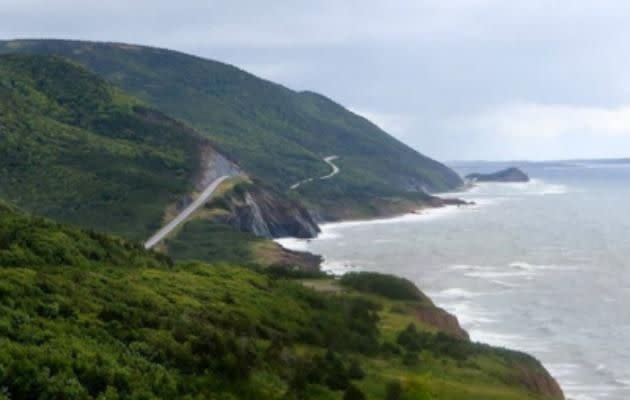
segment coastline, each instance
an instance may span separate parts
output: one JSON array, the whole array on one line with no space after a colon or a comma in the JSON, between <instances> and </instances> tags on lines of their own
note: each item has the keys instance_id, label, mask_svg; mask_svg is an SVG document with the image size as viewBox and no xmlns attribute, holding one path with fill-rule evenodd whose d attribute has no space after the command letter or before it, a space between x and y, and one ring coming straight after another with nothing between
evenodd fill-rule
<instances>
[{"instance_id":1,"label":"coastline","mask_svg":"<svg viewBox=\"0 0 630 400\"><path fill-rule=\"evenodd\" d=\"M442 218L457 215L462 212L495 203L495 201L480 201L476 198L474 202L467 202L463 200L456 199L464 203L432 205L426 204L410 212L398 213L387 216L379 216L372 218L362 218L334 221L330 221L320 224L321 232L316 238L307 240L301 239L287 238L275 240L282 246L293 250L309 252L308 244L312 240L337 238L343 235L336 230L355 226L389 224L414 223L436 218ZM322 259L321 270L337 277L351 270L362 271L370 271L359 265L343 264L327 259L323 254L318 254ZM557 380L541 362L541 367L548 378L545 378L545 385L558 393L565 399L562 388ZM443 305L434 302L435 292L428 297L439 308L459 322L459 316L457 311L447 311L442 309ZM479 185L468 185L459 191L451 193L457 196L469 193ZM492 339L479 343L510 349L511 345L503 343L492 343ZM564 191L554 188L545 188L538 194L555 194ZM516 184L529 187L543 183L537 179L530 182ZM419 287L426 294L425 287ZM535 387L541 383L534 383Z\"/></svg>"}]
</instances>

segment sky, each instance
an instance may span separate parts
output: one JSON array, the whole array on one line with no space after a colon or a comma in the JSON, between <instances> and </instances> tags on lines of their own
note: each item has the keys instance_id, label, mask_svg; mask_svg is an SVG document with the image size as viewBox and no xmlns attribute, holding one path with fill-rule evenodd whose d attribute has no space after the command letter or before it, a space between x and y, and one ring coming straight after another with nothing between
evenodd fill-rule
<instances>
[{"instance_id":1,"label":"sky","mask_svg":"<svg viewBox=\"0 0 630 400\"><path fill-rule=\"evenodd\" d=\"M618 157L630 157L630 2L626 0L568 0L564 1L510 0L345 0L281 0L277 1L241 0L207 1L122 0L0 0L0 39L29 38L57 38L114 41L166 47L234 64L255 74L295 89L318 91L363 116L424 154L443 160L527 160Z\"/></svg>"}]
</instances>

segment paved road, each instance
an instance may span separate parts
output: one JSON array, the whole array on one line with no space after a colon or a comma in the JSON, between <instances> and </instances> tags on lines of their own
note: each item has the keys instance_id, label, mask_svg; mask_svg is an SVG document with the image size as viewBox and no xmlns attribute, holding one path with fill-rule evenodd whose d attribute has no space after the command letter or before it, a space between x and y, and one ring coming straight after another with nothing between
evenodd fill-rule
<instances>
[{"instance_id":1,"label":"paved road","mask_svg":"<svg viewBox=\"0 0 630 400\"><path fill-rule=\"evenodd\" d=\"M147 250L153 247L162 240L174 229L183 222L194 212L206 202L221 183L232 176L225 175L214 180L196 199L171 221L157 232L145 242L144 246Z\"/></svg>"},{"instance_id":2,"label":"paved road","mask_svg":"<svg viewBox=\"0 0 630 400\"><path fill-rule=\"evenodd\" d=\"M339 173L340 171L339 167L335 165L332 161L338 159L338 156L330 156L323 159L332 168L332 172L329 174L325 176L318 178L322 180L331 178Z\"/></svg>"},{"instance_id":3,"label":"paved road","mask_svg":"<svg viewBox=\"0 0 630 400\"><path fill-rule=\"evenodd\" d=\"M321 177L317 178L309 178L296 183L289 188L292 190L296 189L301 185L312 181L316 179L322 180L329 179L337 175L340 171L339 167L332 162L340 157L334 155L332 156L328 156L323 159L332 169L331 173Z\"/></svg>"}]
</instances>

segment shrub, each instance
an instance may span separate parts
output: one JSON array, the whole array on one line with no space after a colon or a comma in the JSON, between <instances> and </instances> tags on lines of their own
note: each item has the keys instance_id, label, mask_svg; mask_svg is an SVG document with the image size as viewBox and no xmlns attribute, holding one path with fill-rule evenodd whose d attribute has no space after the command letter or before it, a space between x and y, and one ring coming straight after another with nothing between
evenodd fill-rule
<instances>
[{"instance_id":1,"label":"shrub","mask_svg":"<svg viewBox=\"0 0 630 400\"><path fill-rule=\"evenodd\" d=\"M352 360L348 368L347 374L350 379L355 380L359 380L364 378L365 377L365 373L358 362L356 360Z\"/></svg>"},{"instance_id":2,"label":"shrub","mask_svg":"<svg viewBox=\"0 0 630 400\"><path fill-rule=\"evenodd\" d=\"M406 279L390 275L371 272L353 272L345 274L341 277L340 282L342 285L359 291L380 295L395 300L403 300L418 301L426 299L419 289L410 281Z\"/></svg>"},{"instance_id":3,"label":"shrub","mask_svg":"<svg viewBox=\"0 0 630 400\"><path fill-rule=\"evenodd\" d=\"M403 357L402 361L404 365L411 367L417 366L420 360L417 352L407 352Z\"/></svg>"}]
</instances>

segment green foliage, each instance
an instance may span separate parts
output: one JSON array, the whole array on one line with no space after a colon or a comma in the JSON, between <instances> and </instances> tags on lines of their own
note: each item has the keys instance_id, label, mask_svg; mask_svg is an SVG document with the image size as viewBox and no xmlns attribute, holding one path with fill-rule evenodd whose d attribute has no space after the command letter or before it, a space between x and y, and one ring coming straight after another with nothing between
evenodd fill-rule
<instances>
[{"instance_id":1,"label":"green foliage","mask_svg":"<svg viewBox=\"0 0 630 400\"><path fill-rule=\"evenodd\" d=\"M343 275L339 281L341 285L348 287L361 292L372 293L396 300L422 301L427 299L418 288L409 280L391 275L372 272L351 272Z\"/></svg>"},{"instance_id":2,"label":"green foliage","mask_svg":"<svg viewBox=\"0 0 630 400\"><path fill-rule=\"evenodd\" d=\"M352 384L348 386L348 387L344 393L343 398L343 400L365 400L366 398L362 391Z\"/></svg>"},{"instance_id":3,"label":"green foliage","mask_svg":"<svg viewBox=\"0 0 630 400\"><path fill-rule=\"evenodd\" d=\"M387 383L385 400L399 400L402 398L403 390L401 383L397 380L393 381L391 381Z\"/></svg>"},{"instance_id":4,"label":"green foliage","mask_svg":"<svg viewBox=\"0 0 630 400\"><path fill-rule=\"evenodd\" d=\"M145 251L140 244L127 241L92 231L86 231L67 225L62 225L40 217L33 217L17 212L13 209L0 203L0 267L19 266L41 266L54 265L77 266L109 265L114 266L151 266L155 267L166 266L172 264L169 258L159 253Z\"/></svg>"},{"instance_id":5,"label":"green foliage","mask_svg":"<svg viewBox=\"0 0 630 400\"><path fill-rule=\"evenodd\" d=\"M262 261L255 258L254 248L258 244L262 243L266 240L251 234L237 231L228 226L217 224L201 219L195 219L186 223L175 237L166 240L169 254L175 259L182 260L220 261L242 265L256 265Z\"/></svg>"},{"instance_id":6,"label":"green foliage","mask_svg":"<svg viewBox=\"0 0 630 400\"><path fill-rule=\"evenodd\" d=\"M418 369L438 366L439 379L448 379L446 388L460 381L455 374L461 367L469 383L482 378L482 388L450 390L445 398L461 392L473 399L484 399L485 388L506 390L506 395L492 395L496 399L541 398L523 390L516 371L533 363L525 356L426 333L409 326L399 341L407 354L416 341L424 351L449 359L454 348L476 362L444 369L444 363L424 363L404 367L397 355L382 354L383 330L380 314L389 312L388 300L371 294L325 294L307 288L297 282L232 265L185 264L171 265L167 259L121 239L69 227L23 214L0 202L0 325L0 395L13 400L39 398L62 399L204 399L382 399L390 390L387 385L393 375L414 380ZM427 398L425 384L408 386L409 398Z\"/></svg>"},{"instance_id":7,"label":"green foliage","mask_svg":"<svg viewBox=\"0 0 630 400\"><path fill-rule=\"evenodd\" d=\"M171 51L145 47L114 44L61 41L18 41L0 43L0 52L21 52L60 55L74 60L148 103L189 124L209 136L216 145L239 162L246 170L279 189L285 190L296 181L328 174L330 168L321 160L324 156L339 155L337 162L342 172L333 179L313 182L300 187L299 192L313 204L334 207L338 201L376 197L399 195L425 188L429 190L445 190L456 186L462 182L453 171L413 150L390 136L373 124L323 96L310 92L297 92L264 80L231 66Z\"/></svg>"},{"instance_id":8,"label":"green foliage","mask_svg":"<svg viewBox=\"0 0 630 400\"><path fill-rule=\"evenodd\" d=\"M5 55L0 57L0 197L31 211L62 221L111 232L138 239L146 237L160 225L165 208L191 189L192 178L200 163L199 149L203 142L192 130L142 105L140 101L123 94L112 86L81 67L55 57Z\"/></svg>"}]
</instances>

